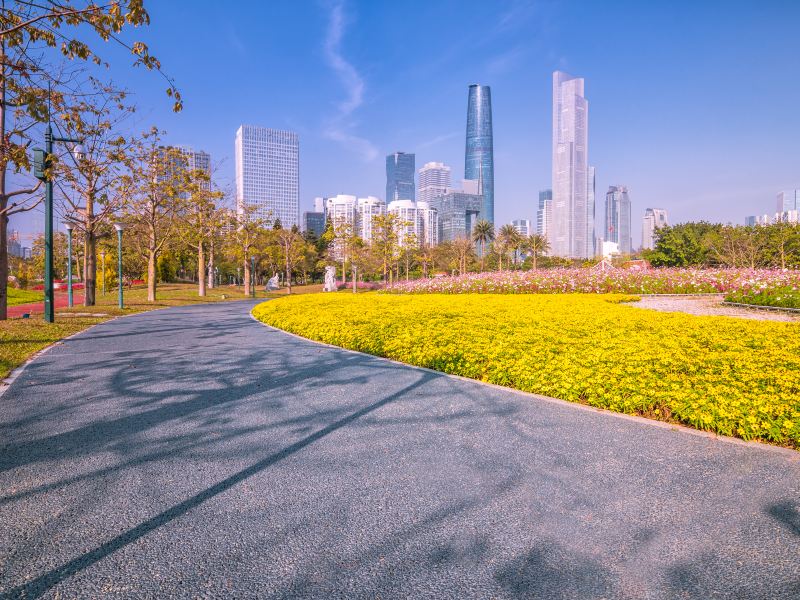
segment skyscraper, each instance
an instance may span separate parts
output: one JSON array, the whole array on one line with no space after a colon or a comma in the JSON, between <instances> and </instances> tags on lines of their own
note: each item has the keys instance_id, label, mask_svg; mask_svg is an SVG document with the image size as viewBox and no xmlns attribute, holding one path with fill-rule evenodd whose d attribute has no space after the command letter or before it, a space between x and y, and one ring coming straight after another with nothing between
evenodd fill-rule
<instances>
[{"instance_id":1,"label":"skyscraper","mask_svg":"<svg viewBox=\"0 0 800 600\"><path fill-rule=\"evenodd\" d=\"M666 209L651 208L647 208L643 217L642 246L643 249L653 249L655 244L655 233L656 229L664 227L668 225L668 217ZM753 221L753 226L755 223L755 217L752 217Z\"/></svg>"},{"instance_id":2,"label":"skyscraper","mask_svg":"<svg viewBox=\"0 0 800 600\"><path fill-rule=\"evenodd\" d=\"M511 224L512 224L518 233L522 236L527 237L533 233L530 220L526 219L521 219L517 220L513 220Z\"/></svg>"},{"instance_id":3,"label":"skyscraper","mask_svg":"<svg viewBox=\"0 0 800 600\"><path fill-rule=\"evenodd\" d=\"M427 246L435 246L438 242L438 218L437 211L431 208L428 202L405 200L396 200L389 203L387 207L387 213L396 216L398 220L398 242L401 247L412 245L420 247Z\"/></svg>"},{"instance_id":4,"label":"skyscraper","mask_svg":"<svg viewBox=\"0 0 800 600\"><path fill-rule=\"evenodd\" d=\"M584 96L584 80L556 70L553 74L553 125L552 148L552 176L553 188L552 221L548 234L552 255L575 258L588 258L594 255L594 203L590 201L590 183L594 178L588 166L588 102Z\"/></svg>"},{"instance_id":5,"label":"skyscraper","mask_svg":"<svg viewBox=\"0 0 800 600\"><path fill-rule=\"evenodd\" d=\"M604 240L617 243L621 254L630 254L632 250L631 227L631 204L627 187L623 186L610 186L606 196L605 227Z\"/></svg>"},{"instance_id":6,"label":"skyscraper","mask_svg":"<svg viewBox=\"0 0 800 600\"><path fill-rule=\"evenodd\" d=\"M394 200L403 199L415 200L415 154L400 152L396 152L386 157L386 203L390 202Z\"/></svg>"},{"instance_id":7,"label":"skyscraper","mask_svg":"<svg viewBox=\"0 0 800 600\"><path fill-rule=\"evenodd\" d=\"M477 84L469 85L466 136L465 167L464 179L469 180L481 180L481 188L479 192L483 197L483 203L480 217L494 224L494 175L491 94L490 87Z\"/></svg>"},{"instance_id":8,"label":"skyscraper","mask_svg":"<svg viewBox=\"0 0 800 600\"><path fill-rule=\"evenodd\" d=\"M794 189L796 190L783 191L779 192L777 198L777 212L782 213L794 210L800 210L800 189Z\"/></svg>"},{"instance_id":9,"label":"skyscraper","mask_svg":"<svg viewBox=\"0 0 800 600\"><path fill-rule=\"evenodd\" d=\"M386 204L378 198L373 196L367 197L358 199L356 219L357 218L356 234L366 242L372 242L373 233L373 218L384 214L386 209Z\"/></svg>"},{"instance_id":10,"label":"skyscraper","mask_svg":"<svg viewBox=\"0 0 800 600\"><path fill-rule=\"evenodd\" d=\"M303 212L303 226L302 228L303 232L312 232L316 237L320 237L325 231L325 212L309 211Z\"/></svg>"},{"instance_id":11,"label":"skyscraper","mask_svg":"<svg viewBox=\"0 0 800 600\"><path fill-rule=\"evenodd\" d=\"M271 222L279 218L284 228L299 225L299 142L297 133L243 124L236 132L235 152L237 206L240 210L244 205L255 206L255 217Z\"/></svg>"},{"instance_id":12,"label":"skyscraper","mask_svg":"<svg viewBox=\"0 0 800 600\"><path fill-rule=\"evenodd\" d=\"M549 189L539 191L539 203L538 201L536 232L543 236L548 237L549 228L552 217L552 190Z\"/></svg>"},{"instance_id":13,"label":"skyscraper","mask_svg":"<svg viewBox=\"0 0 800 600\"><path fill-rule=\"evenodd\" d=\"M442 163L430 162L424 165L419 171L419 190L418 199L424 202L428 202L445 193L451 184L451 168Z\"/></svg>"},{"instance_id":14,"label":"skyscraper","mask_svg":"<svg viewBox=\"0 0 800 600\"><path fill-rule=\"evenodd\" d=\"M450 241L460 238L470 238L475 223L482 217L481 211L483 204L483 199L481 195L474 192L476 186L468 186L465 180L465 187L469 190L448 189L446 193L436 198L430 202L430 207L438 213L438 243Z\"/></svg>"}]
</instances>

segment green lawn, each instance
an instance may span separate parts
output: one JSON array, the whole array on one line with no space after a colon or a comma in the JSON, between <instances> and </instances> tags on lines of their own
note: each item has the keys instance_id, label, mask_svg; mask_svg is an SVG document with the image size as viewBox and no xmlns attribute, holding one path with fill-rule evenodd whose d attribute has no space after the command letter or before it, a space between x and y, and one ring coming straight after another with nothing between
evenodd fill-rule
<instances>
[{"instance_id":1,"label":"green lawn","mask_svg":"<svg viewBox=\"0 0 800 600\"><path fill-rule=\"evenodd\" d=\"M18 289L7 287L8 299L8 306L12 306L36 302L41 302L43 299L43 293L41 292Z\"/></svg>"}]
</instances>

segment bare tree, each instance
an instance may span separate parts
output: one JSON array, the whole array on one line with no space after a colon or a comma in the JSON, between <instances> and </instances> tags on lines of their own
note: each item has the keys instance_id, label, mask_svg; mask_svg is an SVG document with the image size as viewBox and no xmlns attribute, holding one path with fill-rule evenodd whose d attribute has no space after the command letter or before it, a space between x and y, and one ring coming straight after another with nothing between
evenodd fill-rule
<instances>
[{"instance_id":1,"label":"bare tree","mask_svg":"<svg viewBox=\"0 0 800 600\"><path fill-rule=\"evenodd\" d=\"M123 187L127 194L125 205L126 218L133 226L132 239L147 260L148 302L155 302L157 291L157 273L158 259L168 243L174 241L179 218L187 208L187 173L185 155L178 149L161 145L161 132L154 128L142 136L133 149L129 172L121 178Z\"/></svg>"},{"instance_id":2,"label":"bare tree","mask_svg":"<svg viewBox=\"0 0 800 600\"><path fill-rule=\"evenodd\" d=\"M127 159L132 147L132 141L119 133L119 125L133 112L134 108L124 103L126 94L92 79L91 84L95 92L79 100L68 107L59 115L59 120L69 137L81 139L83 152L77 158L71 154L56 164L57 173L76 194L64 193L62 199L65 216L76 224L78 230L83 236L84 247L83 278L85 285L84 306L94 306L96 298L96 245L101 226L107 223L121 210L124 197L117 184L127 168ZM59 187L63 192L64 188L59 182Z\"/></svg>"}]
</instances>

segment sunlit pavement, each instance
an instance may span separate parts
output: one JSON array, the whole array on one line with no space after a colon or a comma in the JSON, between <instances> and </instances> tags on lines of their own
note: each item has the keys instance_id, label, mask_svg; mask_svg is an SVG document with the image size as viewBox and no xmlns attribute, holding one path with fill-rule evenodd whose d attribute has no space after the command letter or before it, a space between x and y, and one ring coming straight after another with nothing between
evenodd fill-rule
<instances>
[{"instance_id":1,"label":"sunlit pavement","mask_svg":"<svg viewBox=\"0 0 800 600\"><path fill-rule=\"evenodd\" d=\"M0 596L65 598L288 598L800 598L800 453L763 446L739 444L452 378L308 342L265 327L248 317L252 301L164 309L107 322L59 345L32 363L0 399Z\"/></svg>"}]
</instances>

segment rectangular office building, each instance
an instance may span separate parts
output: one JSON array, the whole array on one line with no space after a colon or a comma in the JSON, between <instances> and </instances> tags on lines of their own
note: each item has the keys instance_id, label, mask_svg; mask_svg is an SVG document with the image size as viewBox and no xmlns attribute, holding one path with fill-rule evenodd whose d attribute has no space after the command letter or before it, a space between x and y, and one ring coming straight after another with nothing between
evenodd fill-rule
<instances>
[{"instance_id":1,"label":"rectangular office building","mask_svg":"<svg viewBox=\"0 0 800 600\"><path fill-rule=\"evenodd\" d=\"M300 226L299 209L299 144L298 135L294 132L242 124L236 133L235 150L237 206L241 212L243 205L256 207L254 216L270 224L279 219L284 228Z\"/></svg>"}]
</instances>

